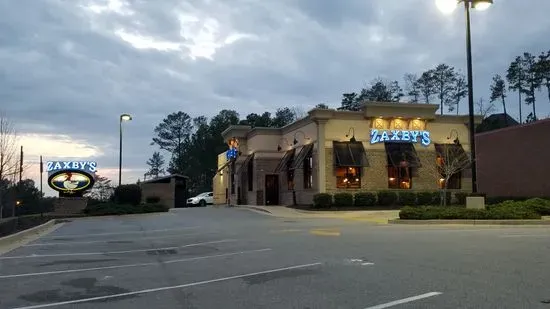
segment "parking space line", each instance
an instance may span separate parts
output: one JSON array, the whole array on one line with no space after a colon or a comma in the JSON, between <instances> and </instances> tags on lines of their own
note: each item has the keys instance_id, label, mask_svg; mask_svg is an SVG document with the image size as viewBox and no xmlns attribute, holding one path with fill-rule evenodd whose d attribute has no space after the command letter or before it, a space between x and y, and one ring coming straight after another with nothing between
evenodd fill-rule
<instances>
[{"instance_id":1,"label":"parking space line","mask_svg":"<svg viewBox=\"0 0 550 309\"><path fill-rule=\"evenodd\" d=\"M367 309L380 309L392 307L398 305L407 303L427 298L435 296L442 294L441 292L431 292L419 295L398 300L370 307L364 308Z\"/></svg>"},{"instance_id":2,"label":"parking space line","mask_svg":"<svg viewBox=\"0 0 550 309\"><path fill-rule=\"evenodd\" d=\"M169 229L149 230L135 231L121 232L105 233L87 234L65 235L56 235L48 237L42 238L43 239L50 239L61 238L70 237L72 238L79 237L100 236L115 235L138 234L151 233L159 232L174 231L179 231L183 230L196 229L201 227L195 226L192 227L189 227L173 229Z\"/></svg>"},{"instance_id":3,"label":"parking space line","mask_svg":"<svg viewBox=\"0 0 550 309\"><path fill-rule=\"evenodd\" d=\"M38 258L50 257L73 256L79 256L102 255L123 254L127 253L142 252L160 250L171 250L180 248L198 246L206 244L222 243L227 242L231 242L238 241L235 239L226 239L222 240L196 243L179 246L166 247L160 248L156 248L140 249L119 251L101 252L90 252L74 253L52 254L39 255L35 254L30 255L26 256L0 256L0 260L13 259Z\"/></svg>"},{"instance_id":4,"label":"parking space line","mask_svg":"<svg viewBox=\"0 0 550 309\"><path fill-rule=\"evenodd\" d=\"M273 250L270 248L263 248L265 249L260 249L244 251L221 254L203 256L188 258L173 260L155 262L143 263L132 264L118 265L99 267L67 270L55 271L42 272L34 273L28 273L9 275L0 275L0 279L17 278L22 277L26 277L46 275L50 275L70 273L91 271L100 270L114 269L135 267L152 266L159 266L163 264L169 264L214 258L231 256L255 253L267 252Z\"/></svg>"},{"instance_id":5,"label":"parking space line","mask_svg":"<svg viewBox=\"0 0 550 309\"><path fill-rule=\"evenodd\" d=\"M107 243L115 241L125 241L122 239L118 239L116 240L110 239L108 240L81 241L71 242L73 241L63 242L42 242L32 243L24 245L25 247L42 246L65 245L83 244L102 243ZM138 239L133 238L131 239L126 239L134 241L137 240L150 239L154 239L173 238L180 237L195 236L213 234L218 232L205 232L203 233L177 234L170 235L156 236L151 236L141 237Z\"/></svg>"},{"instance_id":6,"label":"parking space line","mask_svg":"<svg viewBox=\"0 0 550 309\"><path fill-rule=\"evenodd\" d=\"M169 290L186 288L190 287L197 286L243 278L272 273L317 266L323 264L318 262L316 263L304 264L256 272L237 275L202 281L195 282L179 285L148 289L138 291L95 297L74 300L54 303L36 305L13 308L14 309L33 309L66 305L82 303L110 299L156 292ZM385 308L384 306L379 308Z\"/></svg>"},{"instance_id":7,"label":"parking space line","mask_svg":"<svg viewBox=\"0 0 550 309\"><path fill-rule=\"evenodd\" d=\"M505 235L499 235L499 237L504 238L510 238L527 237L550 237L550 234L509 234Z\"/></svg>"}]
</instances>

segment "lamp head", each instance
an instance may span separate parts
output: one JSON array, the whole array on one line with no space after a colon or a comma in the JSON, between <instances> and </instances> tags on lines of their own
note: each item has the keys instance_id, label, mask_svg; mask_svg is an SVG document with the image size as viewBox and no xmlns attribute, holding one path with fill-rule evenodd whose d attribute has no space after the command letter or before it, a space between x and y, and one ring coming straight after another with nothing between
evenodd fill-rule
<instances>
[{"instance_id":1,"label":"lamp head","mask_svg":"<svg viewBox=\"0 0 550 309\"><path fill-rule=\"evenodd\" d=\"M486 10L491 7L492 3L493 5L493 0L471 0L473 8L480 11Z\"/></svg>"},{"instance_id":2,"label":"lamp head","mask_svg":"<svg viewBox=\"0 0 550 309\"><path fill-rule=\"evenodd\" d=\"M293 143L294 145L298 144L298 140L295 138L294 137Z\"/></svg>"},{"instance_id":3,"label":"lamp head","mask_svg":"<svg viewBox=\"0 0 550 309\"><path fill-rule=\"evenodd\" d=\"M353 135L350 139L350 142L355 143L357 141L355 137Z\"/></svg>"},{"instance_id":4,"label":"lamp head","mask_svg":"<svg viewBox=\"0 0 550 309\"><path fill-rule=\"evenodd\" d=\"M277 147L277 151L281 151L282 148L279 144Z\"/></svg>"},{"instance_id":5,"label":"lamp head","mask_svg":"<svg viewBox=\"0 0 550 309\"><path fill-rule=\"evenodd\" d=\"M121 114L120 116L120 120L123 121L128 121L132 120L132 119L131 115L127 114Z\"/></svg>"},{"instance_id":6,"label":"lamp head","mask_svg":"<svg viewBox=\"0 0 550 309\"><path fill-rule=\"evenodd\" d=\"M450 14L455 10L458 5L458 0L435 0L436 7L444 14L446 15ZM464 1L468 1L470 0L466 0Z\"/></svg>"}]
</instances>

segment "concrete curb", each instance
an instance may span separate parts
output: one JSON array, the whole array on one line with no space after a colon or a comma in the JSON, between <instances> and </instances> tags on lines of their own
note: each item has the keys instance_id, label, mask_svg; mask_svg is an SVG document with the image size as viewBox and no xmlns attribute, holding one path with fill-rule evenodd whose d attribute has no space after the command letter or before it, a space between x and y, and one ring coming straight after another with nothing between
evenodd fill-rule
<instances>
[{"instance_id":1,"label":"concrete curb","mask_svg":"<svg viewBox=\"0 0 550 309\"><path fill-rule=\"evenodd\" d=\"M257 211L273 215L274 214L270 211L259 207L249 206L236 205L228 206L229 207L234 207L246 209Z\"/></svg>"},{"instance_id":2,"label":"concrete curb","mask_svg":"<svg viewBox=\"0 0 550 309\"><path fill-rule=\"evenodd\" d=\"M397 224L420 225L425 225L448 224L453 224L476 225L550 225L550 220L407 220L396 219L392 220L388 220L388 224Z\"/></svg>"},{"instance_id":3,"label":"concrete curb","mask_svg":"<svg viewBox=\"0 0 550 309\"><path fill-rule=\"evenodd\" d=\"M59 219L52 219L47 222L37 226L6 236L0 238L0 246L9 245L15 242L23 241L24 239L34 235L39 234L53 226L57 221Z\"/></svg>"}]
</instances>

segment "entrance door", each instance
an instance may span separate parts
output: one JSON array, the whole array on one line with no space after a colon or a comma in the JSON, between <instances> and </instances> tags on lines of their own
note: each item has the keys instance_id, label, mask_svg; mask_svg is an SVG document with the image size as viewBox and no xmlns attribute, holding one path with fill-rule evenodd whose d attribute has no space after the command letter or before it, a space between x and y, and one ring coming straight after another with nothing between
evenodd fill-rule
<instances>
[{"instance_id":1,"label":"entrance door","mask_svg":"<svg viewBox=\"0 0 550 309\"><path fill-rule=\"evenodd\" d=\"M278 205L279 203L279 186L278 175L266 175L265 178L265 192L266 205Z\"/></svg>"}]
</instances>

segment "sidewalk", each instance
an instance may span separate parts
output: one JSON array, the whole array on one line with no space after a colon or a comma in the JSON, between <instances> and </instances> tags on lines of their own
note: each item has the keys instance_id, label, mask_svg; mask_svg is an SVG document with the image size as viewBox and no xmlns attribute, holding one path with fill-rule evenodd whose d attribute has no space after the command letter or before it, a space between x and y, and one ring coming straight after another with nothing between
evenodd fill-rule
<instances>
[{"instance_id":1,"label":"sidewalk","mask_svg":"<svg viewBox=\"0 0 550 309\"><path fill-rule=\"evenodd\" d=\"M328 218L372 222L382 224L388 224L388 220L398 219L399 215L399 210L365 211L366 210L350 211L317 211L299 210L282 206L267 206L245 205L236 205L232 207L245 208L260 213L277 217L284 218Z\"/></svg>"}]
</instances>

